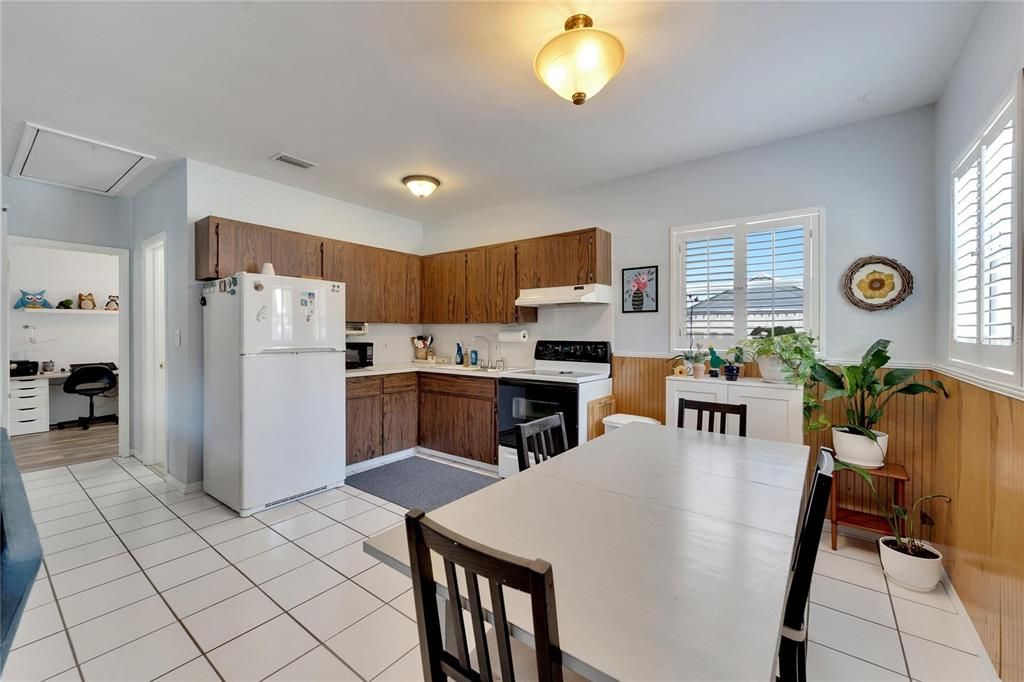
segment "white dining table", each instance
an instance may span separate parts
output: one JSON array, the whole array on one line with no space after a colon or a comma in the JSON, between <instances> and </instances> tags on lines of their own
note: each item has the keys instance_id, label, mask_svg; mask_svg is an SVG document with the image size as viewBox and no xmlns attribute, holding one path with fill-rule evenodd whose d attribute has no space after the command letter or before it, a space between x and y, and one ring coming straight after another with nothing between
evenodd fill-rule
<instances>
[{"instance_id":1,"label":"white dining table","mask_svg":"<svg viewBox=\"0 0 1024 682\"><path fill-rule=\"evenodd\" d=\"M590 679L655 680L772 680L808 469L808 446L634 422L427 514L445 527L481 543L528 559L543 558L553 566L558 632L565 666ZM365 541L365 552L409 575L408 546L402 524ZM528 595L506 589L507 612L513 636L532 647L532 623ZM435 576L445 575L435 554ZM439 597L448 597L443 582L438 585Z\"/></svg>"}]
</instances>

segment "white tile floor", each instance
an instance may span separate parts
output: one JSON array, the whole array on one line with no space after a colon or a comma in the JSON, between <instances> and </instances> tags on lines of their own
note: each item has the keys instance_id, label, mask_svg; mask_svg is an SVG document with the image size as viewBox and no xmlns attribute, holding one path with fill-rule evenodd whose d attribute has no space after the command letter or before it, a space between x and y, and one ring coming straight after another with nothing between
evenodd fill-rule
<instances>
[{"instance_id":1,"label":"white tile floor","mask_svg":"<svg viewBox=\"0 0 1024 682\"><path fill-rule=\"evenodd\" d=\"M242 519L203 493L182 495L137 461L114 459L31 473L24 478L45 550L45 563L34 588L4 674L5 680L419 680L421 675L409 580L363 553L363 538L401 522L402 508L349 486ZM924 596L887 584L873 543L842 537L839 551L831 552L823 535L811 597L808 668L811 680L984 680L986 674L946 587Z\"/></svg>"}]
</instances>

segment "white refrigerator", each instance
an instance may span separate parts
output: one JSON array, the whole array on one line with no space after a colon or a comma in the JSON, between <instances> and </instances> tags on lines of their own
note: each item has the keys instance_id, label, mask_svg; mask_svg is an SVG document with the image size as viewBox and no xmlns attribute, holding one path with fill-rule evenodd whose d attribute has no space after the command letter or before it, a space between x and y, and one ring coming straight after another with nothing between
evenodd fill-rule
<instances>
[{"instance_id":1,"label":"white refrigerator","mask_svg":"<svg viewBox=\"0 0 1024 682\"><path fill-rule=\"evenodd\" d=\"M240 273L203 285L204 349L204 415L203 462L205 491L243 516L345 483L345 285L341 283L248 273Z\"/></svg>"}]
</instances>

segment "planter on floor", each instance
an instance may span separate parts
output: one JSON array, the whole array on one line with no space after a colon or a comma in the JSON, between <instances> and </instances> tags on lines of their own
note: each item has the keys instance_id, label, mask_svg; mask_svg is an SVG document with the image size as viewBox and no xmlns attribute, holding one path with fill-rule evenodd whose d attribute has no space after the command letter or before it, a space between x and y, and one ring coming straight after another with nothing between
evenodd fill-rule
<instances>
[{"instance_id":1,"label":"planter on floor","mask_svg":"<svg viewBox=\"0 0 1024 682\"><path fill-rule=\"evenodd\" d=\"M907 589L919 592L931 592L940 581L942 556L940 552L933 547L924 543L919 543L931 556L914 556L892 549L887 542L895 544L896 540L891 536L884 536L879 541L879 547L881 562L886 575L890 580Z\"/></svg>"}]
</instances>

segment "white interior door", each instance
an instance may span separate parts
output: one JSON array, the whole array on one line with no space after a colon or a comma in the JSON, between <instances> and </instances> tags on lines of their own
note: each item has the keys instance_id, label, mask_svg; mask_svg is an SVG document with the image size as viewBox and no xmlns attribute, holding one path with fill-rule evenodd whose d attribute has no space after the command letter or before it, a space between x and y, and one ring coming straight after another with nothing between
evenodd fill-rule
<instances>
[{"instance_id":1,"label":"white interior door","mask_svg":"<svg viewBox=\"0 0 1024 682\"><path fill-rule=\"evenodd\" d=\"M165 246L163 234L144 244L145 332L144 337L144 380L143 459L146 464L163 466L167 471L166 396L166 296L165 271Z\"/></svg>"}]
</instances>

